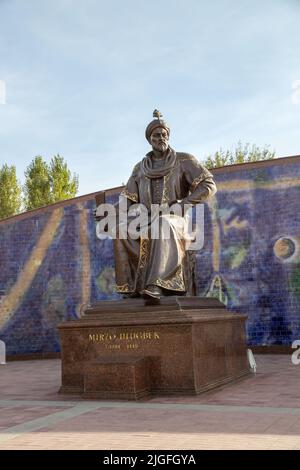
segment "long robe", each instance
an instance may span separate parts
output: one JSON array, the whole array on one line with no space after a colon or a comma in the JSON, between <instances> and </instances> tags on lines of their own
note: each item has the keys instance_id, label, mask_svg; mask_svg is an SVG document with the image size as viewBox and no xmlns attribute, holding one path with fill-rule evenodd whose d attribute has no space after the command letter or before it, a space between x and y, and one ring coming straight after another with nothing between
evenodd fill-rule
<instances>
[{"instance_id":1,"label":"long robe","mask_svg":"<svg viewBox=\"0 0 300 470\"><path fill-rule=\"evenodd\" d=\"M163 288L169 293L185 293L187 289L187 280L185 279L183 266L186 249L186 241L185 237L186 223L185 218L178 215L160 215L164 223L159 223L159 237L151 239L151 226L149 226L148 236L137 240L130 238L125 239L115 238L114 247L117 291L121 293L129 293L140 292L149 285L156 285ZM128 199L128 203L140 203L145 205L150 213L152 204L172 204L179 200L183 204L194 205L205 201L216 192L216 186L213 179L213 175L190 154L176 152L169 147L169 151L162 165L157 166L153 152L149 152L143 160L136 165L121 195ZM170 236L166 238L163 234L167 223Z\"/></svg>"}]
</instances>

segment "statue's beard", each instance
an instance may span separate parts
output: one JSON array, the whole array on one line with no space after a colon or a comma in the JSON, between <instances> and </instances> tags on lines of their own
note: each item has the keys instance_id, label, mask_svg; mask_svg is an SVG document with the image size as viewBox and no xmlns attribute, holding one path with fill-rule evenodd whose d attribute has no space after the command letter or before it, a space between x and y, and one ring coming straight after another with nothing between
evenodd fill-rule
<instances>
[{"instance_id":1,"label":"statue's beard","mask_svg":"<svg viewBox=\"0 0 300 470\"><path fill-rule=\"evenodd\" d=\"M154 147L154 149L160 152L165 152L168 148L168 142L161 142L157 144Z\"/></svg>"}]
</instances>

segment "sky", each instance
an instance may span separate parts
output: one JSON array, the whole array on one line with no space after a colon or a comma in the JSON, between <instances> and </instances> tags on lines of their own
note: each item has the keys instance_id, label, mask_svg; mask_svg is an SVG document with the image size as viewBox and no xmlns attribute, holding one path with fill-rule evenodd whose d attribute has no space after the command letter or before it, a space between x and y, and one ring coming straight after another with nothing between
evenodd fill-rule
<instances>
[{"instance_id":1,"label":"sky","mask_svg":"<svg viewBox=\"0 0 300 470\"><path fill-rule=\"evenodd\" d=\"M300 0L150 0L20 0L0 0L0 166L5 163L16 166L19 179L23 182L25 169L36 155L42 155L48 162L57 152L64 157L71 171L79 174L79 195L118 186L127 181L133 166L151 149L144 136L145 127L152 119L153 109L159 109L171 128L170 145L176 150L192 153L201 161L219 149L233 149L239 141L263 146L268 145L279 156L300 155L300 36L299 32Z\"/></svg>"}]
</instances>

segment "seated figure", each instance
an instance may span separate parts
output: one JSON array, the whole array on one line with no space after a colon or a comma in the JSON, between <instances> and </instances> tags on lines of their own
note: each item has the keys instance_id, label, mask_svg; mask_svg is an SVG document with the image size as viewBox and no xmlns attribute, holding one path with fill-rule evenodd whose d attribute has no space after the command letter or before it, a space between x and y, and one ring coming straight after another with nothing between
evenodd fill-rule
<instances>
[{"instance_id":1,"label":"seated figure","mask_svg":"<svg viewBox=\"0 0 300 470\"><path fill-rule=\"evenodd\" d=\"M140 204L152 215L153 207L164 208L171 208L171 210L156 210L156 227L153 232L153 222L155 217L150 216L146 232L142 229L140 237L114 237L114 249L117 291L125 296L135 297L140 295L158 299L162 296L169 295L184 295L189 291L187 277L186 260L188 245L188 238L186 232L186 225L187 221L185 208L202 203L215 194L216 188L212 174L191 155L187 153L177 152L169 146L170 128L156 109L153 114L155 119L149 123L146 129L146 138L152 147L151 151L138 163L134 167L131 175L121 194L121 198L126 199L129 213L132 205Z\"/></svg>"}]
</instances>

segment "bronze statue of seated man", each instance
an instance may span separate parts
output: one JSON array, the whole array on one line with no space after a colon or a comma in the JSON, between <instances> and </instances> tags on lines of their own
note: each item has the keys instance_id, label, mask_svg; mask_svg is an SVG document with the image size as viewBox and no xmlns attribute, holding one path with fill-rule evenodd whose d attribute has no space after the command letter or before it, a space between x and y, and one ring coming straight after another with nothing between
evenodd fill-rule
<instances>
[{"instance_id":1,"label":"bronze statue of seated man","mask_svg":"<svg viewBox=\"0 0 300 470\"><path fill-rule=\"evenodd\" d=\"M186 270L188 242L186 235L186 214L183 209L181 213L164 210L158 212L156 217L150 218L146 231L142 229L139 237L114 237L114 249L117 291L125 296L132 297L141 295L158 299L162 296L169 295L185 295L188 291L188 270ZM173 208L174 204L181 209L202 203L215 194L216 186L212 175L194 156L187 153L177 152L169 146L170 128L156 109L153 114L155 119L150 122L146 129L146 138L152 147L151 151L138 163L134 167L131 175L120 196L126 199L128 211L134 205L139 204L144 206L150 215L153 207L166 208ZM153 228L154 218L156 225L155 231Z\"/></svg>"}]
</instances>

